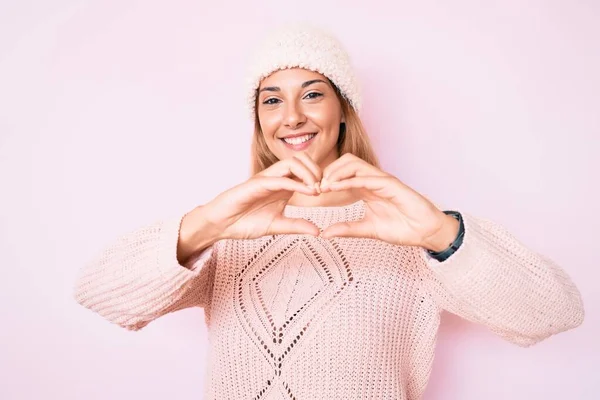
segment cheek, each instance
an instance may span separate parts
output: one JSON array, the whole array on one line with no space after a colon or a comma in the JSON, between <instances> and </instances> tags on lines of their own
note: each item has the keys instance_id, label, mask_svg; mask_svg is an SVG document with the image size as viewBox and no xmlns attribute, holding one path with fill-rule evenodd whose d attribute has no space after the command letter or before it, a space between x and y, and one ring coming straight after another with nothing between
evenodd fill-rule
<instances>
[{"instance_id":1,"label":"cheek","mask_svg":"<svg viewBox=\"0 0 600 400\"><path fill-rule=\"evenodd\" d=\"M262 132L267 140L273 139L274 134L275 135L278 125L275 118L273 116L263 115L259 114L259 120Z\"/></svg>"},{"instance_id":2,"label":"cheek","mask_svg":"<svg viewBox=\"0 0 600 400\"><path fill-rule=\"evenodd\" d=\"M326 129L329 133L333 133L337 134L339 132L339 128L341 121L341 112L334 107L324 107L319 109L315 109L314 112L308 113L307 111L306 116L322 129Z\"/></svg>"}]
</instances>

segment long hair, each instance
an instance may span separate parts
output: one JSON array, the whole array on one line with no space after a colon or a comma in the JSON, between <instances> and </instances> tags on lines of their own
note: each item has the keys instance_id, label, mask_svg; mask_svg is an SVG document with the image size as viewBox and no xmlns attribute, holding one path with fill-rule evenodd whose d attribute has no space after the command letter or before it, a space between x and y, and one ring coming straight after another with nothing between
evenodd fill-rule
<instances>
[{"instance_id":1,"label":"long hair","mask_svg":"<svg viewBox=\"0 0 600 400\"><path fill-rule=\"evenodd\" d=\"M339 156L348 153L352 154L374 166L380 168L379 161L373 149L369 138L360 118L354 109L347 100L341 93L335 84L330 81L331 84L341 105L342 111L345 117L345 123L340 123L340 128L337 146ZM254 132L251 147L251 176L255 175L279 161L279 160L269 149L264 139L258 116L258 96L256 96L254 111Z\"/></svg>"}]
</instances>

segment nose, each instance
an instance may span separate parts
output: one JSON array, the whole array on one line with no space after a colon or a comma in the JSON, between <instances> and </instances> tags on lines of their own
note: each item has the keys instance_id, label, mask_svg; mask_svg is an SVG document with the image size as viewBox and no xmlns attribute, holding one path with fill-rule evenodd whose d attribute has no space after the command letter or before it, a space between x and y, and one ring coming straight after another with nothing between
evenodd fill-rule
<instances>
[{"instance_id":1,"label":"nose","mask_svg":"<svg viewBox=\"0 0 600 400\"><path fill-rule=\"evenodd\" d=\"M284 118L284 122L285 126L291 129L295 129L301 126L307 120L302 110L301 106L300 106L294 102L287 102Z\"/></svg>"}]
</instances>

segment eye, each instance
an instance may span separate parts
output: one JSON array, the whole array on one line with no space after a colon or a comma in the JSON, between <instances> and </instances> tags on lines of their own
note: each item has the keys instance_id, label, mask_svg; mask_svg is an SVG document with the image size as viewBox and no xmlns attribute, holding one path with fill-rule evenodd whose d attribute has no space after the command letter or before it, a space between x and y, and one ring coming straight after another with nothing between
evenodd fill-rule
<instances>
[{"instance_id":1,"label":"eye","mask_svg":"<svg viewBox=\"0 0 600 400\"><path fill-rule=\"evenodd\" d=\"M319 98L317 97L324 96L321 93L315 92L309 92L305 97L305 98L312 99Z\"/></svg>"},{"instance_id":2,"label":"eye","mask_svg":"<svg viewBox=\"0 0 600 400\"><path fill-rule=\"evenodd\" d=\"M270 98L263 101L263 104L268 105L273 105L280 101L279 100L279 99L274 98Z\"/></svg>"}]
</instances>

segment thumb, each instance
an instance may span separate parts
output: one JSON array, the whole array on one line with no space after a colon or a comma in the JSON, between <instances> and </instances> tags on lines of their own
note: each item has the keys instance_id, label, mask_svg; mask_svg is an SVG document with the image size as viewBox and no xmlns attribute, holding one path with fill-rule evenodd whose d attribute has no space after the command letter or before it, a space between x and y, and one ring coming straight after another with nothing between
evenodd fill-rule
<instances>
[{"instance_id":1,"label":"thumb","mask_svg":"<svg viewBox=\"0 0 600 400\"><path fill-rule=\"evenodd\" d=\"M318 236L320 232L319 228L312 223L304 219L300 218L295 218L279 217L274 220L271 224L269 230L269 234L309 234L314 236Z\"/></svg>"},{"instance_id":2,"label":"thumb","mask_svg":"<svg viewBox=\"0 0 600 400\"><path fill-rule=\"evenodd\" d=\"M333 224L328 227L321 233L321 237L328 239L335 237L348 237L375 238L375 235L369 225L362 221L355 221L353 222L342 222Z\"/></svg>"}]
</instances>

